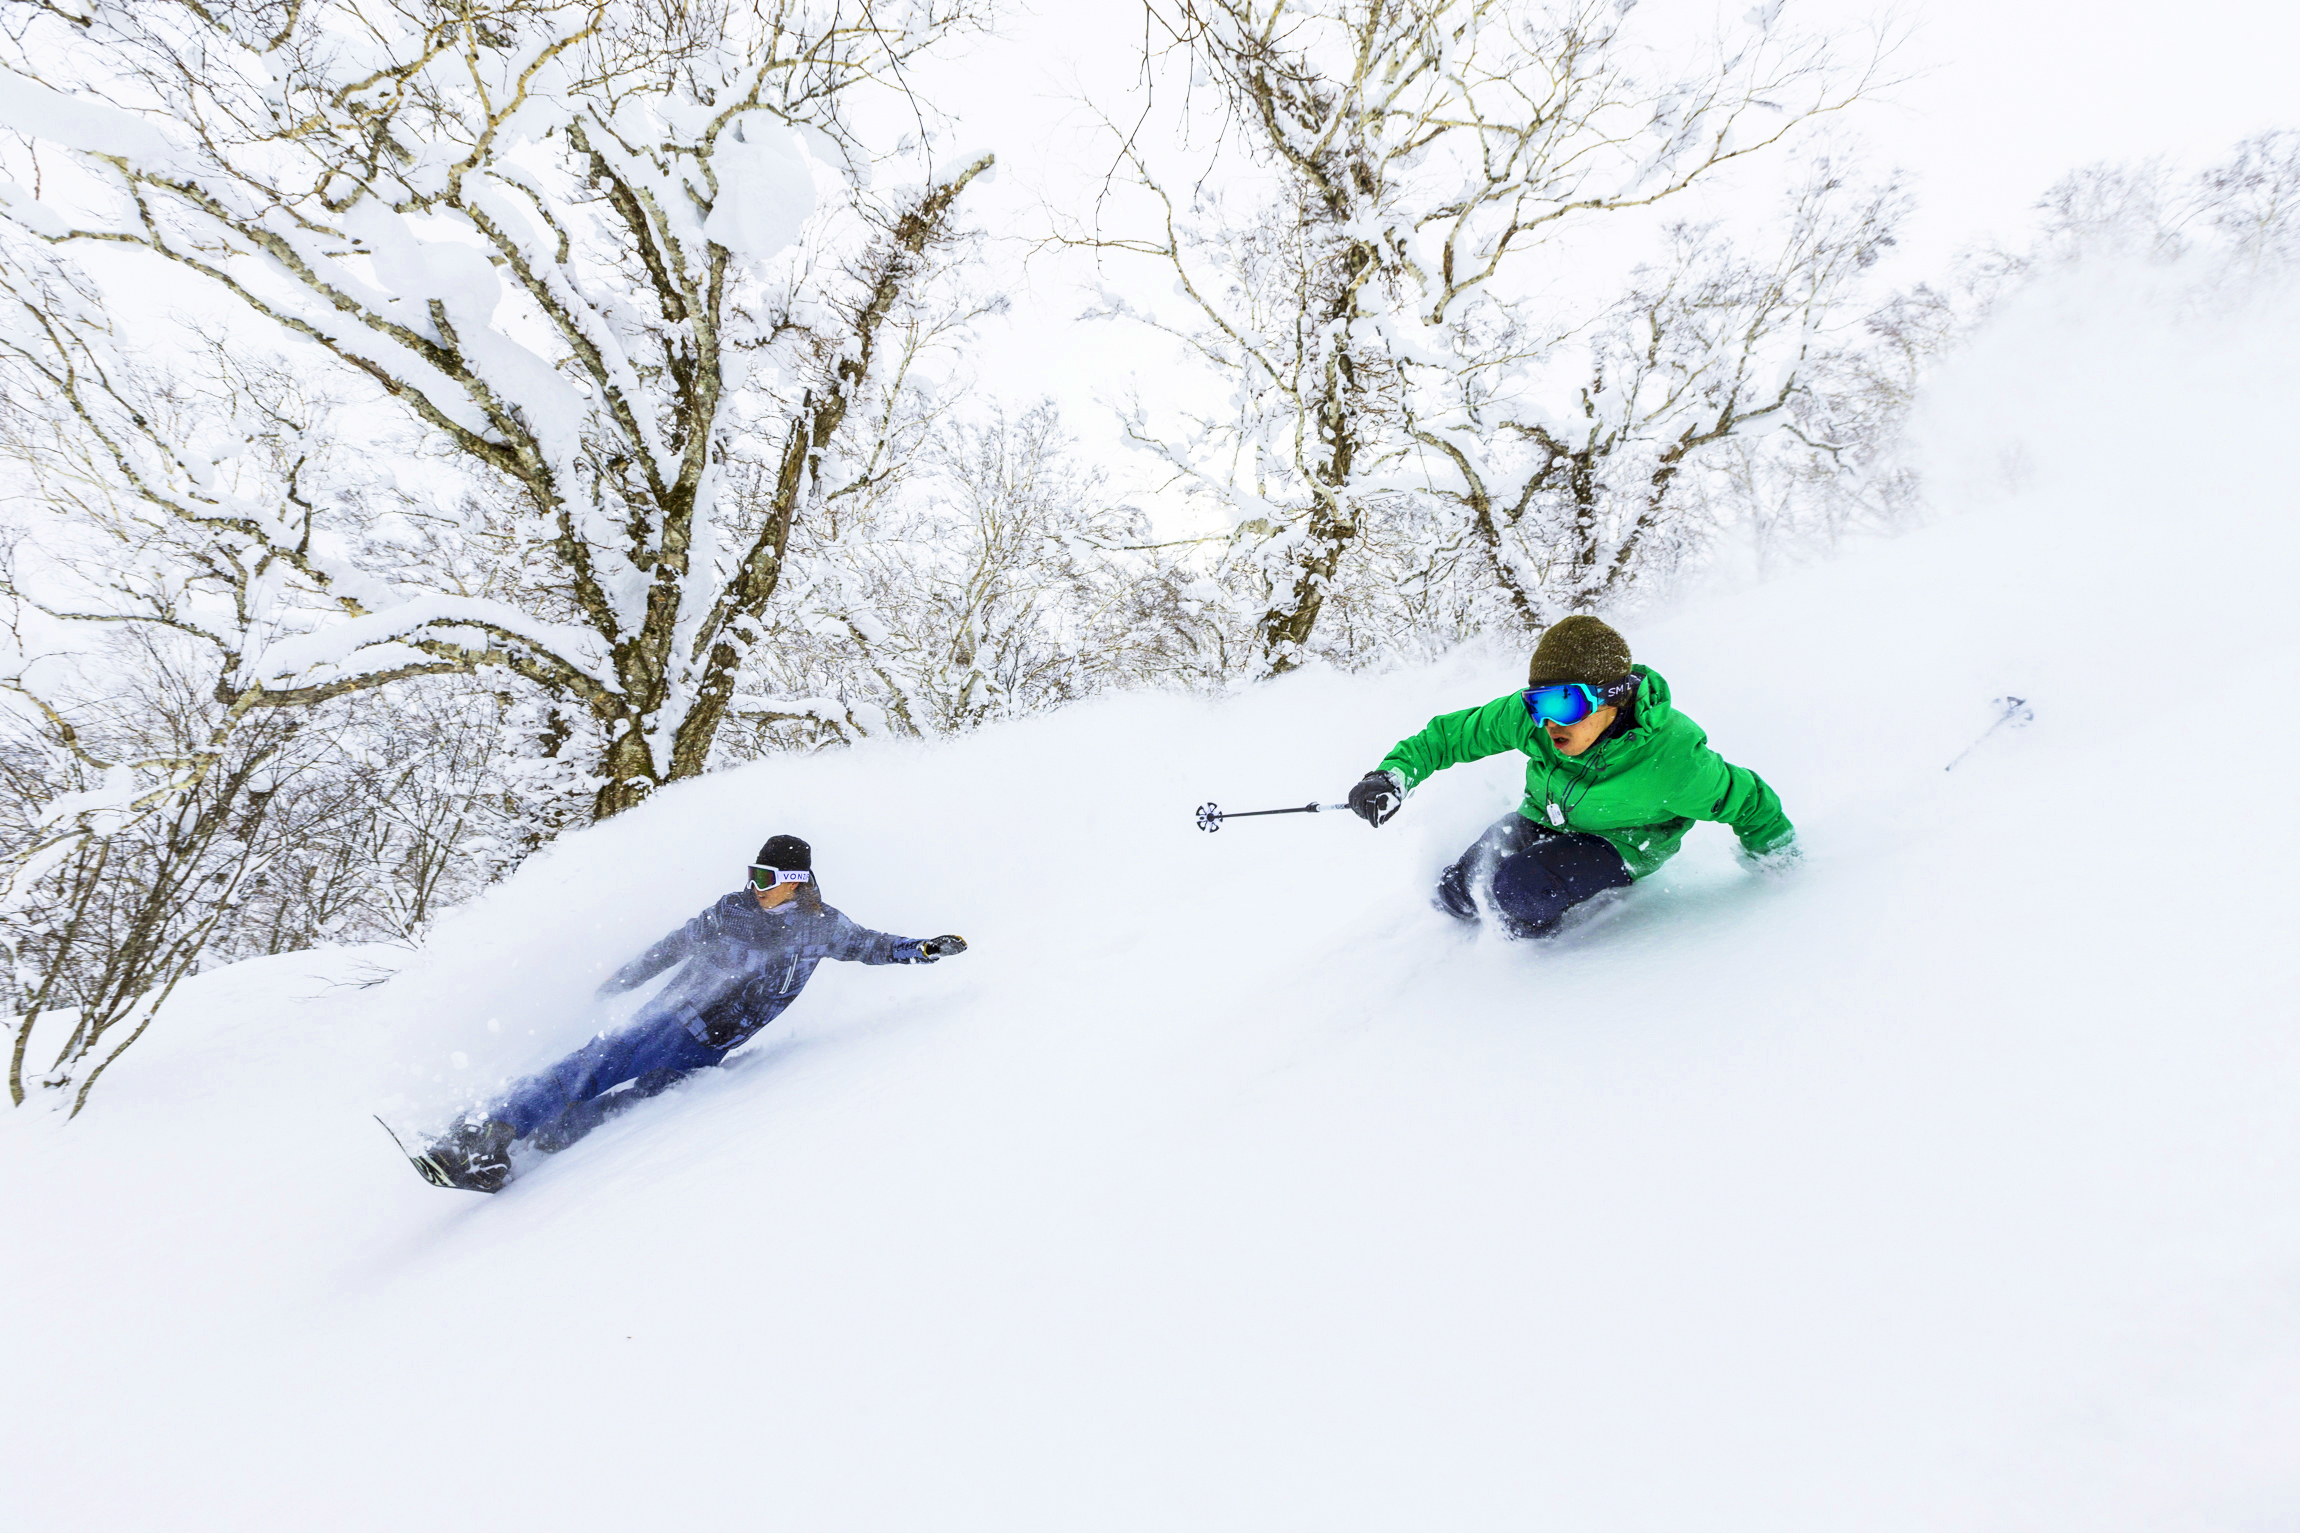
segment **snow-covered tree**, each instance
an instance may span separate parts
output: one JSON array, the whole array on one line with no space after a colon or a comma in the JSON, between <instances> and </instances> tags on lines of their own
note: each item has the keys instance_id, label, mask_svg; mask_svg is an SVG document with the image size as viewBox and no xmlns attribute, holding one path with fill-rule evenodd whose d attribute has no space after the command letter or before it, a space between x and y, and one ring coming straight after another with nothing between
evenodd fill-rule
<instances>
[{"instance_id":1,"label":"snow-covered tree","mask_svg":"<svg viewBox=\"0 0 2300 1533\"><path fill-rule=\"evenodd\" d=\"M14 32L0 77L0 116L50 156L43 182L0 188L1 211L39 238L161 260L345 377L363 380L450 454L470 481L511 579L480 596L418 565L393 577L349 568L322 535L302 555L335 609L243 656L235 684L309 689L430 665L509 672L539 697L534 748L574 771L604 816L705 765L753 636L775 595L793 521L853 474L846 415L874 372L886 317L928 275L961 191L989 163L874 165L848 125L841 99L977 17L975 0L895 0L853 9L830 0L660 6L633 0L484 0L451 6L324 0L291 5L94 0L43 10ZM730 462L748 454L770 462L772 493L738 515L723 493Z\"/></svg>"},{"instance_id":2,"label":"snow-covered tree","mask_svg":"<svg viewBox=\"0 0 2300 1533\"><path fill-rule=\"evenodd\" d=\"M2016 275L2039 266L2065 266L2092 257L2140 257L2162 263L2202 254L2210 257L2217 280L2242 285L2283 276L2300 264L2300 129L2261 133L2239 143L2226 158L2185 176L2165 159L2088 165L2059 180L2038 202L2044 227L2031 250L1991 252L2000 276Z\"/></svg>"},{"instance_id":3,"label":"snow-covered tree","mask_svg":"<svg viewBox=\"0 0 2300 1533\"><path fill-rule=\"evenodd\" d=\"M0 744L13 790L0 821L0 1007L15 1014L10 1095L24 1101L28 1042L44 1016L63 1027L63 1044L37 1078L78 1105L112 1058L142 1033L174 984L209 961L344 935L407 937L446 891L467 892L501 861L475 854L480 831L502 818L477 793L503 753L490 725L494 702L459 675L454 695L439 690L463 662L407 651L403 665L347 670L325 680L267 678L248 658L344 613L344 597L378 589L408 558L407 524L348 445L340 407L294 370L221 343L169 370L140 365L115 344L93 295L66 265L38 249L15 248L0 266L0 469L9 490L0 563Z\"/></svg>"},{"instance_id":4,"label":"snow-covered tree","mask_svg":"<svg viewBox=\"0 0 2300 1533\"><path fill-rule=\"evenodd\" d=\"M1625 290L1579 338L1550 348L1544 375L1582 368L1572 407L1555 415L1541 409L1543 387L1525 388L1504 369L1458 368L1452 380L1461 391L1449 411L1426 389L1414 436L1447 469L1430 474L1431 494L1454 510L1514 621L1535 631L1563 613L1616 602L1640 573L1670 567L1714 530L1716 489L1703 476L1763 474L1763 456L1833 474L1846 445L1831 428L1845 420L1844 378L1827 364L1864 332L1863 276L1892 241L1903 198L1892 184L1859 188L1825 158L1806 168L1775 242L1753 258L1713 225L1672 225L1660 258L1632 269Z\"/></svg>"},{"instance_id":5,"label":"snow-covered tree","mask_svg":"<svg viewBox=\"0 0 2300 1533\"><path fill-rule=\"evenodd\" d=\"M993 720L1041 712L1101 691L1134 685L1205 682L1224 673L1221 627L1203 614L1211 589L1175 552L1154 542L1143 514L1113 497L1102 473L1080 462L1051 405L1041 404L1015 416L995 407L937 417L920 432L915 466L897 494L844 499L813 520L790 551L793 593L754 657L762 694L738 699L736 710L762 744L846 740L886 733L919 737L962 732ZM812 709L796 708L790 698L819 697Z\"/></svg>"},{"instance_id":6,"label":"snow-covered tree","mask_svg":"<svg viewBox=\"0 0 2300 1533\"><path fill-rule=\"evenodd\" d=\"M1230 386L1209 405L1163 421L1134 410L1129 428L1237 529L1231 570L1249 571L1266 674L1301 663L1344 561L1374 521L1427 496L1453 508L1523 624L1607 595L1652 537L1611 503L1595 464L1653 443L1645 479L1671 483L1687 455L1782 407L1796 379L1775 373L1778 334L1828 285L1794 244L1772 273L1720 267L1708 241L1665 255L1620 302L1558 291L1568 240L1668 202L1861 96L1876 79L1875 53L1840 69L1830 40L1784 29L1778 3L1757 7L1729 36L1675 64L1630 30L1630 8L1595 0L1186 0L1171 12L1172 54L1220 97L1224 150L1254 167L1239 178L1183 174L1139 132L1120 135L1119 166L1156 212L1145 234L1072 228L1066 238L1158 261L1181 302L1130 294L1108 308L1166 329ZM1577 509L1529 567L1515 537L1536 500L1557 494Z\"/></svg>"},{"instance_id":7,"label":"snow-covered tree","mask_svg":"<svg viewBox=\"0 0 2300 1533\"><path fill-rule=\"evenodd\" d=\"M18 1100L30 1034L45 1013L69 1034L43 1081L78 1102L183 978L207 960L345 935L402 935L569 816L614 813L663 780L700 772L804 511L854 487L848 407L878 380L878 337L935 269L956 198L987 158L935 173L923 156L874 166L844 120L840 98L974 17L964 2L885 6L863 19L828 4L730 8L589 4L207 6L158 2L20 12L0 72L0 118L26 137L0 195L0 348L14 512L5 573L8 772L24 791L0 832ZM127 331L74 252L97 252L112 283L163 262L240 318L203 347ZM731 465L764 465L767 494L734 505L723 493ZM872 173L917 172L872 191Z\"/></svg>"}]
</instances>

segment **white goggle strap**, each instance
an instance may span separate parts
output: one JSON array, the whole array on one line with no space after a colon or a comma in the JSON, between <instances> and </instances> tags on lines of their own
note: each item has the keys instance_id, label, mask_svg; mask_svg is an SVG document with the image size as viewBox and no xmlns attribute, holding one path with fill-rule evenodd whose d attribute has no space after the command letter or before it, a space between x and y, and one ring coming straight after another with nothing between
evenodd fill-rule
<instances>
[{"instance_id":1,"label":"white goggle strap","mask_svg":"<svg viewBox=\"0 0 2300 1533\"><path fill-rule=\"evenodd\" d=\"M754 887L768 887L809 882L812 878L810 872L803 870L777 870L761 865L751 865L750 872L754 875L753 880ZM770 886L760 886L755 875L761 872L773 872L775 876Z\"/></svg>"}]
</instances>

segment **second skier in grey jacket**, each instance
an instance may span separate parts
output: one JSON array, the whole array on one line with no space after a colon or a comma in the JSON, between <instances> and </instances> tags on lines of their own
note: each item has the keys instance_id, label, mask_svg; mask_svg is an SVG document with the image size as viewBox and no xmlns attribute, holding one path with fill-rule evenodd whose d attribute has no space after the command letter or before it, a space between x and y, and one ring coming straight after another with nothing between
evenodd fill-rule
<instances>
[{"instance_id":1,"label":"second skier in grey jacket","mask_svg":"<svg viewBox=\"0 0 2300 1533\"><path fill-rule=\"evenodd\" d=\"M724 896L616 972L599 988L602 996L626 992L677 966L678 972L626 1027L599 1036L550 1067L515 1083L499 1100L465 1119L410 1158L435 1184L494 1192L510 1178L510 1148L522 1140L545 1152L564 1148L624 1107L661 1091L696 1069L718 1063L788 1009L824 958L874 965L930 963L966 950L961 937L910 938L865 928L820 900L807 843L789 835L769 839L750 869L750 888Z\"/></svg>"}]
</instances>

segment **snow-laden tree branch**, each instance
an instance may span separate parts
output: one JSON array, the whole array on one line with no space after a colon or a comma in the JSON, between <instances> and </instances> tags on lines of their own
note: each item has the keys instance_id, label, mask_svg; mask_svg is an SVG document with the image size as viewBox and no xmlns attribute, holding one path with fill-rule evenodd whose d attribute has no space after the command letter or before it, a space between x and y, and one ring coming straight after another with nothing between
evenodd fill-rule
<instances>
[{"instance_id":1,"label":"snow-laden tree branch","mask_svg":"<svg viewBox=\"0 0 2300 1533\"><path fill-rule=\"evenodd\" d=\"M110 1061L142 1035L177 982L197 969L217 931L241 919L269 872L312 851L310 801L274 812L279 785L345 756L342 709L313 729L313 715L362 693L471 669L479 636L328 642L331 663L284 667L279 652L364 621L369 602L400 610L385 571L400 561L370 490L374 478L345 446L338 408L294 372L219 343L197 368L157 372L124 354L89 290L68 265L39 249L12 249L0 266L0 458L12 534L0 563L0 736L18 797L0 821L0 939L10 963L0 985L15 1002L9 1092L25 1101L27 1045L44 1015L58 1015L65 1040L39 1081L79 1107ZM381 839L433 864L418 881L436 889L439 837L410 819L437 795L414 790ZM494 663L514 672L533 660L498 651Z\"/></svg>"},{"instance_id":2,"label":"snow-laden tree branch","mask_svg":"<svg viewBox=\"0 0 2300 1533\"><path fill-rule=\"evenodd\" d=\"M1590 446L1569 402L1589 376L1559 386L1557 360L1618 305L1559 295L1572 237L1668 202L1860 99L1878 83L1881 52L1848 59L1841 41L1783 28L1778 5L1761 6L1725 37L1661 63L1673 40L1633 36L1630 8L1596 0L1181 0L1164 12L1172 58L1214 86L1223 110L1216 154L1253 167L1232 184L1160 160L1144 134L1119 134L1115 178L1148 212L1130 232L1070 224L1060 239L1162 264L1176 299L1115 295L1102 312L1157 325L1233 386L1221 405L1160 422L1134 413L1129 428L1189 488L1221 506L1236 534L1231 571L1250 571L1266 674L1298 665L1348 555L1379 520L1424 495L1461 507L1522 623L1548 620L1531 578L1504 559L1498 530ZM1785 398L1779 378L1730 390L1732 405L1689 434L1685 406L1741 363L1692 360L1672 335L1646 368L1676 372L1677 393L1639 394L1630 414L1673 423L1651 493L1664 494L1686 458ZM1644 533L1617 537L1574 589L1595 600L1633 567ZM1713 339L1753 367L1774 336L1770 321ZM1660 294L1642 312L1669 327L1715 310Z\"/></svg>"},{"instance_id":3,"label":"snow-laden tree branch","mask_svg":"<svg viewBox=\"0 0 2300 1533\"><path fill-rule=\"evenodd\" d=\"M957 198L988 157L880 191L840 109L841 94L886 79L910 56L977 18L973 0L893 0L867 8L789 0L753 7L507 0L437 9L341 0L262 10L96 0L80 26L58 18L25 29L0 75L0 121L73 156L84 176L69 198L0 190L8 217L49 242L126 247L171 264L314 355L370 381L518 510L503 519L504 549L528 575L498 599L330 578L342 618L245 657L249 680L295 693L413 664L507 665L583 719L600 815L629 806L659 783L702 771L748 645L744 636L774 597L791 521L846 476L840 431L892 308L930 272ZM721 494L729 460L761 447L779 459L775 498L762 520L731 515Z\"/></svg>"},{"instance_id":4,"label":"snow-laden tree branch","mask_svg":"<svg viewBox=\"0 0 2300 1533\"><path fill-rule=\"evenodd\" d=\"M1841 444L1799 432L1800 403L1833 391L1831 362L1868 311L1860 290L1863 276L1892 241L1906 200L1894 183L1861 186L1824 158L1807 165L1769 247L1752 256L1714 225L1672 225L1660 257L1631 271L1626 290L1573 344L1551 347L1551 377L1575 365L1584 369L1571 412L1540 412L1541 392L1517 387L1506 372L1463 366L1448 380L1458 392L1449 400L1432 388L1418 393L1414 435L1431 456L1430 493L1462 518L1489 577L1518 621L1536 630L1563 613L1616 601L1641 569L1688 543L1698 531L1686 482L1712 451L1730 443L1753 444L1779 431L1793 453L1832 456Z\"/></svg>"},{"instance_id":5,"label":"snow-laden tree branch","mask_svg":"<svg viewBox=\"0 0 2300 1533\"><path fill-rule=\"evenodd\" d=\"M753 685L735 704L760 741L792 744L884 734L929 737L962 732L992 720L1035 713L1117 686L1205 681L1223 671L1212 627L1200 618L1200 578L1168 551L1147 546L1142 514L1111 499L1101 476L1078 463L1052 406L1043 404L1014 417L997 410L944 414L918 423L914 464L898 493L855 498L816 519L792 553L794 588ZM820 700L835 687L845 700L828 707Z\"/></svg>"}]
</instances>

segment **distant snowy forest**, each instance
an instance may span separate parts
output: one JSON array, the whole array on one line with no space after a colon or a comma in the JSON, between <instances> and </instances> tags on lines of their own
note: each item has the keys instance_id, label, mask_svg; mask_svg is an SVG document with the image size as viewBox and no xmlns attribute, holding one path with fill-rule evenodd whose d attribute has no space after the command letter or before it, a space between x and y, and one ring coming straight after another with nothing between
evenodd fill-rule
<instances>
[{"instance_id":1,"label":"distant snowy forest","mask_svg":"<svg viewBox=\"0 0 2300 1533\"><path fill-rule=\"evenodd\" d=\"M2177 269L2166 302L2212 304L2300 263L2300 131L2260 136L2203 170L2158 163L2081 168L2043 195L2032 235L1930 274L1891 271L1908 191L1860 148L1861 109L1896 80L1895 38L1803 32L1770 0L1715 37L1655 36L1614 0L1148 0L1134 93L1075 105L1100 126L1096 196L1044 210L1029 255L1089 273L1062 300L1107 356L1127 453L1102 462L1043 397L998 397L969 370L973 339L1014 303L1014 261L969 215L969 191L997 169L912 77L998 22L994 0L9 0L0 50L0 745L0 1012L11 1016L10 1097L75 1109L185 976L238 958L335 942L408 939L553 838L721 765L886 736L939 737L1117 689L1245 687L1308 664L1374 668L1585 611L1628 613L1725 560L1793 561L1930 514L1900 447L1929 365L2038 269L2108 257Z\"/></svg>"}]
</instances>

